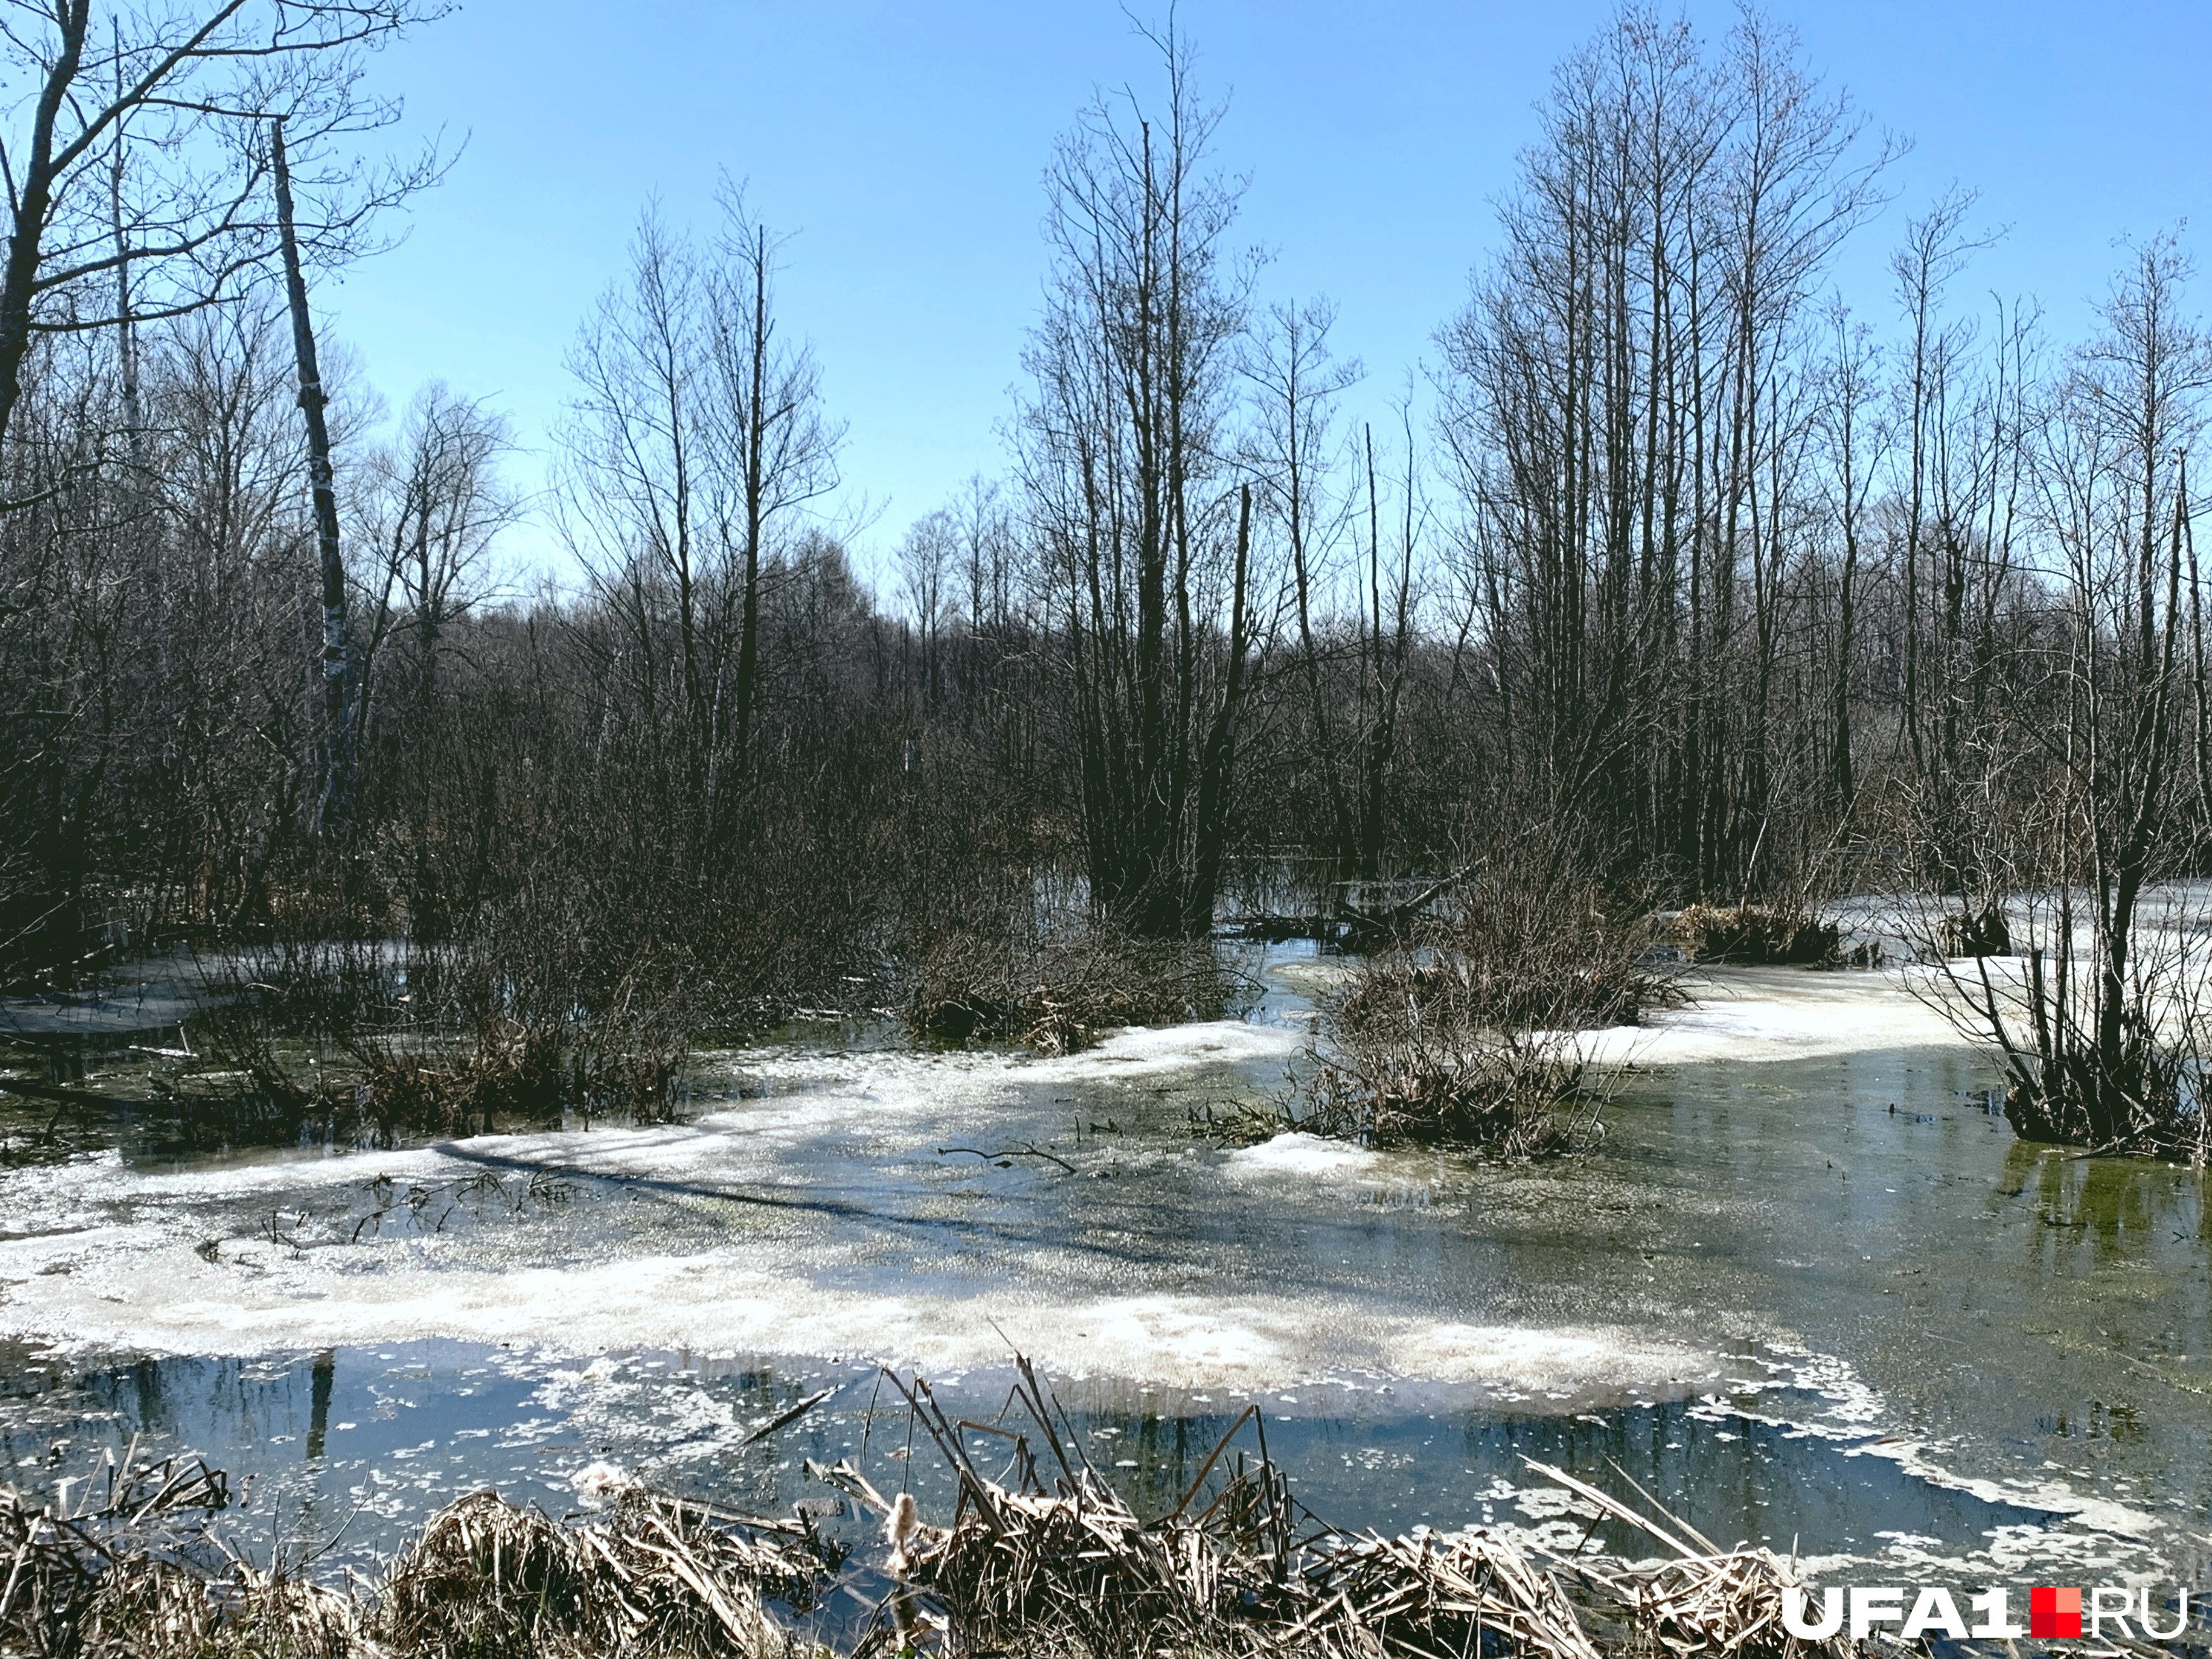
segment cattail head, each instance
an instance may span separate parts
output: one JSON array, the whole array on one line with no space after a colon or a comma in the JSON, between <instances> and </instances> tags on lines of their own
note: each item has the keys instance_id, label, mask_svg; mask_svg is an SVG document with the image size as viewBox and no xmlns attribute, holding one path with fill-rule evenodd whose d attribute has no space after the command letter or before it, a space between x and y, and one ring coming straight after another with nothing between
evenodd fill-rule
<instances>
[{"instance_id":1,"label":"cattail head","mask_svg":"<svg viewBox=\"0 0 2212 1659\"><path fill-rule=\"evenodd\" d=\"M904 1578L908 1569L907 1548L918 1531L918 1518L914 1499L909 1492L901 1492L895 1498L886 1524L885 1535L891 1550L889 1569L894 1577Z\"/></svg>"}]
</instances>

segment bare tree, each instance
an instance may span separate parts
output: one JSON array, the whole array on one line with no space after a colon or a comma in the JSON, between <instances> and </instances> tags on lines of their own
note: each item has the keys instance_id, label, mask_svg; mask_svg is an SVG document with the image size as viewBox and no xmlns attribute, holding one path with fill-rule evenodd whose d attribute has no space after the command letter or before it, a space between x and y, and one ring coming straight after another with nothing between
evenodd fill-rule
<instances>
[{"instance_id":1,"label":"bare tree","mask_svg":"<svg viewBox=\"0 0 2212 1659\"><path fill-rule=\"evenodd\" d=\"M1055 626L1061 631L1091 901L1099 912L1149 936L1194 933L1210 925L1219 861L1206 843L1225 834L1226 774L1234 763L1249 560L1239 492L1224 486L1237 344L1244 326L1247 277L1227 244L1240 188L1207 172L1207 149L1220 114L1197 101L1186 43L1172 33L1157 40L1165 75L1165 105L1156 119L1132 100L1100 100L1060 143L1048 176L1048 233L1054 264L1046 313L1024 356L1034 384L1022 411L1023 467Z\"/></svg>"},{"instance_id":2,"label":"bare tree","mask_svg":"<svg viewBox=\"0 0 2212 1659\"><path fill-rule=\"evenodd\" d=\"M896 555L902 588L915 623L922 653L922 688L927 703L933 706L940 694L941 654L945 636L959 614L951 587L959 570L963 550L960 527L951 511L939 507L914 522L902 539ZM982 586L971 568L970 589Z\"/></svg>"},{"instance_id":3,"label":"bare tree","mask_svg":"<svg viewBox=\"0 0 2212 1659\"><path fill-rule=\"evenodd\" d=\"M2002 1054L2011 1078L2007 1113L2021 1134L2110 1150L2161 1146L2181 1132L2190 1045L2202 994L2185 950L2145 944L2139 912L2149 884L2178 866L2174 783L2188 689L2179 653L2191 512L2185 452L2202 429L2212 375L2212 342L2180 307L2189 264L2170 238L2144 245L2105 307L2106 333L2077 355L2046 431L2038 475L2042 515L2059 565L2054 574L2066 651L2060 719L2045 736L2050 781L2033 813L2014 830L2002 881L2029 894L2026 978L2016 988L1986 969L1952 978Z\"/></svg>"},{"instance_id":4,"label":"bare tree","mask_svg":"<svg viewBox=\"0 0 2212 1659\"><path fill-rule=\"evenodd\" d=\"M277 258L279 234L271 198L267 124L286 122L302 172L299 240L310 264L339 263L372 246L377 212L435 179L442 166L434 149L409 165L363 167L344 154L361 136L397 118L397 104L369 96L362 81L367 52L448 9L439 0L213 0L182 6L124 0L96 9L90 0L26 0L0 35L0 75L31 94L18 108L23 125L0 139L0 167L8 185L9 247L0 279L0 441L5 441L33 342L45 336L173 317L232 295Z\"/></svg>"},{"instance_id":5,"label":"bare tree","mask_svg":"<svg viewBox=\"0 0 2212 1659\"><path fill-rule=\"evenodd\" d=\"M774 296L780 241L747 210L741 190L725 179L719 195L723 220L704 283L709 413L719 458L713 508L722 544L738 548L742 565L739 632L732 713L737 769L741 779L746 770L759 692L761 576L771 538L791 512L835 490L844 426L823 413L818 368L807 345L780 341Z\"/></svg>"},{"instance_id":6,"label":"bare tree","mask_svg":"<svg viewBox=\"0 0 2212 1659\"><path fill-rule=\"evenodd\" d=\"M779 340L774 301L775 241L726 187L720 233L704 250L674 234L648 209L633 242L629 282L602 298L569 357L579 390L566 433L561 517L570 541L629 628L623 658L644 693L643 717L667 732L666 764L681 775L703 839L713 843L731 826L730 801L749 775L762 690L764 588L798 511L834 488L843 428L822 412L818 373L808 350Z\"/></svg>"},{"instance_id":7,"label":"bare tree","mask_svg":"<svg viewBox=\"0 0 2212 1659\"><path fill-rule=\"evenodd\" d=\"M307 459L320 574L321 647L319 656L324 703L323 783L313 820L317 832L343 837L349 830L354 777L347 591L325 393L301 256L282 119L272 124L270 138L273 190L277 212L281 260L292 331L298 383L297 403L302 413L307 442Z\"/></svg>"},{"instance_id":8,"label":"bare tree","mask_svg":"<svg viewBox=\"0 0 2212 1659\"><path fill-rule=\"evenodd\" d=\"M356 744L366 748L372 726L393 695L403 696L418 719L437 699L441 669L454 629L489 592L487 562L494 541L521 518L525 502L503 478L501 465L515 448L508 422L481 401L462 398L441 382L432 382L416 393L392 442L367 455L357 471L356 584L365 603L356 698ZM403 682L402 692L386 692L390 677ZM393 650L404 652L404 664L389 663Z\"/></svg>"},{"instance_id":9,"label":"bare tree","mask_svg":"<svg viewBox=\"0 0 2212 1659\"><path fill-rule=\"evenodd\" d=\"M1849 101L1809 78L1787 33L1746 12L1714 62L1686 28L1634 5L1557 73L1540 143L1504 210L1506 247L1444 335L1442 434L1462 505L1493 694L1506 718L1514 791L1549 814L1584 821L1630 869L1670 859L1692 890L1737 890L1761 882L1784 838L1771 832L1778 810L1796 798L1777 774L1793 754L1786 644L1800 605L1814 437L1812 380L1800 349L1816 284L1836 248L1871 210L1887 147L1869 143Z\"/></svg>"},{"instance_id":10,"label":"bare tree","mask_svg":"<svg viewBox=\"0 0 2212 1659\"><path fill-rule=\"evenodd\" d=\"M1332 875L1350 874L1360 837L1355 817L1354 791L1346 779L1334 710L1338 696L1327 631L1334 597L1334 554L1352 518L1355 494L1335 476L1346 459L1335 426L1339 398L1361 379L1361 365L1333 358L1327 340L1336 313L1326 300L1270 306L1248 344L1243 371L1253 386L1254 416L1250 464L1260 477L1287 558L1290 608L1296 622L1297 670L1306 693L1310 743L1308 765L1330 820Z\"/></svg>"},{"instance_id":11,"label":"bare tree","mask_svg":"<svg viewBox=\"0 0 2212 1659\"><path fill-rule=\"evenodd\" d=\"M1838 301L1829 313L1832 338L1820 422L1826 453L1829 509L1839 547L1834 584L1834 640L1828 738L1829 771L1837 815L1847 823L1856 810L1859 780L1853 757L1854 664L1857 657L1862 578L1869 500L1881 471L1890 434L1877 409L1879 355L1866 325L1855 321Z\"/></svg>"}]
</instances>

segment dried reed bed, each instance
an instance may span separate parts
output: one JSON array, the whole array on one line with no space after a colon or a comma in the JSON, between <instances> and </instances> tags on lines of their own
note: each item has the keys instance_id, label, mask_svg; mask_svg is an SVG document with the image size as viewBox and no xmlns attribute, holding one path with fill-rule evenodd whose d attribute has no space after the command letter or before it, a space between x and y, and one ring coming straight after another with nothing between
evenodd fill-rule
<instances>
[{"instance_id":1,"label":"dried reed bed","mask_svg":"<svg viewBox=\"0 0 2212 1659\"><path fill-rule=\"evenodd\" d=\"M1667 933L1692 961L1745 965L1833 966L1841 960L1842 928L1802 905L1787 902L1756 903L1747 901L1734 905L1697 904L1675 915Z\"/></svg>"},{"instance_id":2,"label":"dried reed bed","mask_svg":"<svg viewBox=\"0 0 2212 1659\"><path fill-rule=\"evenodd\" d=\"M404 1133L470 1133L520 1121L559 1125L566 1114L627 1116L641 1121L660 1121L671 1115L690 1044L681 1028L671 1023L604 1018L551 1026L507 1020L488 1021L465 1039L416 1031L358 1035L346 1045L359 1073L358 1097L377 1140L390 1145Z\"/></svg>"},{"instance_id":3,"label":"dried reed bed","mask_svg":"<svg viewBox=\"0 0 2212 1659\"><path fill-rule=\"evenodd\" d=\"M1669 1552L1658 1564L1549 1552L1503 1532L1345 1535L1299 1505L1265 1449L1265 1422L1252 1407L1230 1428L1170 1513L1144 1520L1088 1461L1060 1407L1024 1360L1007 1412L992 1424L951 1420L925 1380L896 1381L917 1425L956 1478L955 1512L942 1526L922 1522L906 1493L886 1498L849 1462L813 1471L884 1519L895 1587L857 1650L867 1656L939 1649L981 1659L1047 1655L1073 1659L1462 1659L1476 1655L1598 1659L1607 1654L1798 1659L1815 1650L1844 1659L1847 1644L1800 1644L1780 1626L1782 1589L1800 1582L1790 1565L1765 1550L1723 1551L1670 1517L1645 1516L1557 1469L1530 1464L1604 1517L1626 1523ZM1006 1482L984 1474L974 1448L980 1439L1006 1462Z\"/></svg>"},{"instance_id":4,"label":"dried reed bed","mask_svg":"<svg viewBox=\"0 0 2212 1659\"><path fill-rule=\"evenodd\" d=\"M168 1625L189 1610L202 1575L192 1571L198 1534L191 1518L211 1514L229 1502L227 1478L197 1461L138 1463L134 1445L121 1462L108 1462L91 1478L66 1484L53 1504L37 1504L9 1486L0 1489L0 1651L45 1656L106 1650L82 1645L84 1635L110 1631L118 1623Z\"/></svg>"},{"instance_id":5,"label":"dried reed bed","mask_svg":"<svg viewBox=\"0 0 2212 1659\"><path fill-rule=\"evenodd\" d=\"M307 1559L284 1556L262 1567L232 1550L210 1522L229 1498L224 1477L198 1463L133 1466L127 1454L101 1501L45 1505L0 1487L0 1655L33 1659L793 1659L805 1652L765 1609L769 1599L804 1608L836 1558L805 1523L734 1517L632 1486L622 1490L604 1517L573 1527L481 1491L434 1515L376 1583L321 1584L304 1576Z\"/></svg>"},{"instance_id":6,"label":"dried reed bed","mask_svg":"<svg viewBox=\"0 0 2212 1659\"><path fill-rule=\"evenodd\" d=\"M1784 1590L1806 1583L1792 1564L1767 1549L1741 1547L1728 1551L1663 1510L1655 1518L1555 1467L1530 1462L1529 1468L1575 1494L1603 1516L1624 1522L1668 1553L1654 1563L1627 1564L1580 1555L1549 1557L1564 1577L1571 1577L1624 1612L1639 1645L1688 1659L1705 1655L1763 1659L1788 1659L1809 1653L1848 1659L1855 1645L1840 1637L1809 1643L1790 1636L1782 1621Z\"/></svg>"},{"instance_id":7,"label":"dried reed bed","mask_svg":"<svg viewBox=\"0 0 2212 1659\"><path fill-rule=\"evenodd\" d=\"M1781 1621L1784 1589L1804 1584L1794 1564L1762 1547L1723 1548L1638 1491L1639 1509L1561 1469L1530 1461L1529 1470L1565 1490L1589 1525L1576 1548L1560 1553L1509 1530L1348 1535L1312 1516L1267 1455L1265 1419L1249 1407L1212 1449L1170 1511L1145 1517L1086 1457L1069 1419L1020 1357L1007 1408L989 1422L951 1419L926 1379L889 1377L911 1414L917 1450L933 1446L957 1493L941 1523L924 1520L910 1492L885 1495L853 1463L806 1467L882 1522L884 1553L866 1552L842 1588L880 1590L845 1650L857 1659L1852 1659L1872 1648L1791 1638ZM375 1585L317 1586L292 1568L254 1569L182 1520L216 1513L228 1497L221 1477L198 1465L137 1468L65 1514L0 1492L0 1654L80 1659L830 1659L790 1626L824 1599L845 1557L808 1523L737 1517L629 1486L598 1519L571 1526L479 1492L434 1516ZM1591 1534L1607 1524L1644 1559L1587 1551Z\"/></svg>"},{"instance_id":8,"label":"dried reed bed","mask_svg":"<svg viewBox=\"0 0 2212 1659\"><path fill-rule=\"evenodd\" d=\"M965 933L948 936L927 949L915 970L907 1000L906 1022L915 1035L945 1043L1019 1042L1046 1053L1064 1053L1087 1046L1106 1030L1124 1026L1173 1024L1218 1016L1234 998L1237 977L1222 963L1212 940L1143 939L1094 921L1042 942Z\"/></svg>"},{"instance_id":9,"label":"dried reed bed","mask_svg":"<svg viewBox=\"0 0 2212 1659\"><path fill-rule=\"evenodd\" d=\"M564 1527L537 1510L519 1508L485 1491L465 1498L435 1515L393 1564L375 1605L372 1633L396 1654L521 1659L536 1655L728 1656L732 1659L766 1659L787 1652L786 1634L763 1607L764 1597L804 1603L827 1570L827 1553L805 1528L793 1522L776 1538L755 1535L763 1522L737 1527L708 1509L631 1487L623 1490L607 1516L582 1527Z\"/></svg>"}]
</instances>

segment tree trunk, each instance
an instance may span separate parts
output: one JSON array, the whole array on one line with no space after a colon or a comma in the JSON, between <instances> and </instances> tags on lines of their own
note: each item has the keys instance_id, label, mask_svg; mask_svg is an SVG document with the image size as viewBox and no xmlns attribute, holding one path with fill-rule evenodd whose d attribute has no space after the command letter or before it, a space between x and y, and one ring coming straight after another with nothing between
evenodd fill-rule
<instances>
[{"instance_id":1,"label":"tree trunk","mask_svg":"<svg viewBox=\"0 0 2212 1659\"><path fill-rule=\"evenodd\" d=\"M324 393L295 227L295 211L281 120L272 125L271 151L282 252L300 386L297 401L304 416L307 436L310 479L319 559L322 623L321 667L325 738L324 777L315 818L317 834L341 841L347 832L353 781L349 696L346 589Z\"/></svg>"}]
</instances>

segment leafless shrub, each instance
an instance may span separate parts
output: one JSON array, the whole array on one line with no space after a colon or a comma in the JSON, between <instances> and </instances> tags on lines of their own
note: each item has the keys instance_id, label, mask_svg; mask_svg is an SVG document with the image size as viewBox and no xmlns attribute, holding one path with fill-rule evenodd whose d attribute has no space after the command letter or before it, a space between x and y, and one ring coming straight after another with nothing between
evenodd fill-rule
<instances>
[{"instance_id":1,"label":"leafless shrub","mask_svg":"<svg viewBox=\"0 0 2212 1659\"><path fill-rule=\"evenodd\" d=\"M1650 1011L1677 1005L1681 999L1670 975L1653 959L1656 936L1649 906L1608 894L1576 872L1580 860L1547 855L1533 832L1456 877L1425 884L1413 900L1387 912L1361 911L1354 939L1365 938L1371 959L1394 963L1370 988L1395 1006L1403 994L1451 1005L1467 1021L1504 1026L1606 1026L1638 1024ZM1364 1020L1359 1000L1370 982L1364 975L1346 1000L1345 1018L1354 1024Z\"/></svg>"},{"instance_id":2,"label":"leafless shrub","mask_svg":"<svg viewBox=\"0 0 2212 1659\"><path fill-rule=\"evenodd\" d=\"M228 961L205 975L204 1012L191 1024L197 1051L167 1070L173 1100L192 1109L250 1113L261 1129L284 1136L313 1126L326 1135L392 1144L404 1134L488 1133L501 1123L562 1121L568 1114L664 1120L673 1110L690 1041L680 963L638 964L608 985L575 971L573 945L526 932L429 945L292 947Z\"/></svg>"},{"instance_id":3,"label":"leafless shrub","mask_svg":"<svg viewBox=\"0 0 2212 1659\"><path fill-rule=\"evenodd\" d=\"M2212 1053L2212 963L2203 940L2204 908L2186 890L2169 890L2160 914L2130 916L2124 973L2107 975L2113 932L2094 892L2062 889L2019 893L2005 929L2011 951L1951 950L1957 939L1954 914L1934 912L1910 924L1936 972L1916 984L1965 1036L1993 1049L2005 1073L2004 1112L2021 1139L2087 1147L2094 1152L2176 1158L2200 1166L2212 1161L2212 1125L2205 1110L2206 1055ZM2008 953L2017 963L1990 961Z\"/></svg>"},{"instance_id":4,"label":"leafless shrub","mask_svg":"<svg viewBox=\"0 0 2212 1659\"><path fill-rule=\"evenodd\" d=\"M1634 1024L1651 1010L1680 1000L1671 977L1648 960L1651 927L1633 908L1608 906L1592 890L1502 861L1467 884L1452 915L1362 961L1346 991L1328 1007L1316 1039L1314 1071L1289 1113L1297 1127L1376 1146L1425 1145L1478 1148L1511 1158L1554 1154L1587 1146L1596 1135L1608 1075L1586 1060L1574 1034L1577 1027Z\"/></svg>"},{"instance_id":5,"label":"leafless shrub","mask_svg":"<svg viewBox=\"0 0 2212 1659\"><path fill-rule=\"evenodd\" d=\"M459 1029L435 1012L386 1031L355 1035L347 1046L360 1069L362 1107L386 1142L402 1132L489 1133L503 1121L561 1122L565 1116L625 1115L641 1121L663 1121L672 1114L690 1042L679 1006L655 998L633 980L623 982L611 1006L594 1009L573 1001L562 1008L551 997L520 997L494 965L478 964L465 976Z\"/></svg>"}]
</instances>

